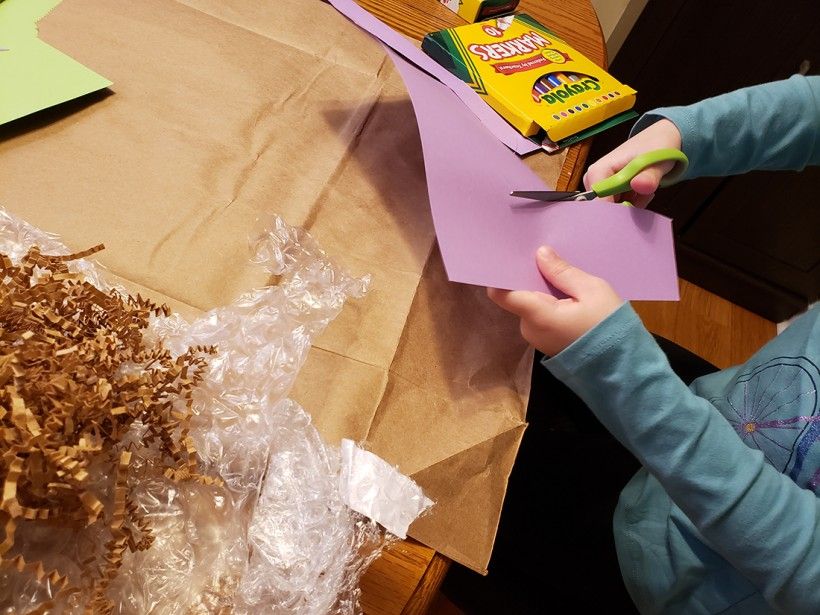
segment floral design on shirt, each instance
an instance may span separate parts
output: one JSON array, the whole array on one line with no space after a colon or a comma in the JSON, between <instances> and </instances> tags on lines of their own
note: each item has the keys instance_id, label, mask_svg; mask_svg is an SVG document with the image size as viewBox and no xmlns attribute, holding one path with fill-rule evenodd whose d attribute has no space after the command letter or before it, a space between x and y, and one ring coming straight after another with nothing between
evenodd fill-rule
<instances>
[{"instance_id":1,"label":"floral design on shirt","mask_svg":"<svg viewBox=\"0 0 820 615\"><path fill-rule=\"evenodd\" d=\"M820 438L820 414L817 385L820 380L820 371L816 365L805 357L777 357L738 376L728 394L713 401L748 446L761 450L769 463L801 486L814 490L820 482L820 454L810 463L813 444Z\"/></svg>"}]
</instances>

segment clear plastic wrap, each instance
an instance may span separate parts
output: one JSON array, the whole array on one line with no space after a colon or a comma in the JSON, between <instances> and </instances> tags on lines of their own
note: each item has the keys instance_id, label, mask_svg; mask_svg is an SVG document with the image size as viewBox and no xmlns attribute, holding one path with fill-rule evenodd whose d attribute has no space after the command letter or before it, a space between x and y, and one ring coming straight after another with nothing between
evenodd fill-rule
<instances>
[{"instance_id":1,"label":"clear plastic wrap","mask_svg":"<svg viewBox=\"0 0 820 615\"><path fill-rule=\"evenodd\" d=\"M276 286L255 290L189 324L177 315L153 317L144 337L146 343L159 344L177 358L193 347L215 347L194 392L186 443L197 453L203 476L215 479L190 480L158 471L150 455L133 455L127 475L129 513L150 531L150 548L125 549L103 600L95 602L95 610L122 613L246 613L345 614L359 612L359 577L389 538L377 523L348 508L340 491L340 476L344 473L339 448L325 445L305 410L286 397L315 338L339 312L347 299L365 294L369 279L350 276L334 265L308 235L274 216L261 236L253 242L255 261L279 278ZM16 553L68 578L38 574L33 564L21 571L7 564L0 568L0 613L23 613L46 607L56 613L83 613L91 602L80 581L88 572L90 547L105 540L103 519L83 527L56 527L23 520L18 524L13 547L3 558L8 563ZM19 260L32 244L40 246L43 253L67 254L61 242L0 210L0 251ZM68 265L100 289L109 290L103 271L88 261L76 260ZM429 505L418 488L399 493L409 504L399 517L412 517ZM135 421L116 450L135 450L148 428ZM113 480L101 472L99 483ZM400 491L389 488L392 498Z\"/></svg>"}]
</instances>

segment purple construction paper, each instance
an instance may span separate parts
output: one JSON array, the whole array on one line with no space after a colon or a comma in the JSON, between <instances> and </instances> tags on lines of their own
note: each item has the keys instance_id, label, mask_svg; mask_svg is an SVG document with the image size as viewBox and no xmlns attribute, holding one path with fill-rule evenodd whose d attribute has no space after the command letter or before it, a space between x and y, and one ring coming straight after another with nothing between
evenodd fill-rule
<instances>
[{"instance_id":1,"label":"purple construction paper","mask_svg":"<svg viewBox=\"0 0 820 615\"><path fill-rule=\"evenodd\" d=\"M391 28L351 0L329 0L330 4L354 23L374 36L402 56L449 87L496 138L517 153L522 155L541 149L538 145L523 136L509 124L485 102L481 99L479 95L466 84L437 63L402 35Z\"/></svg>"},{"instance_id":2,"label":"purple construction paper","mask_svg":"<svg viewBox=\"0 0 820 615\"><path fill-rule=\"evenodd\" d=\"M473 114L469 112L449 89L388 49L405 83L414 107L422 143L430 202L437 236L448 276L451 281L512 290L533 290L555 293L542 278L535 263L535 252L540 245L549 244L568 261L584 270L607 280L624 299L674 300L679 299L671 220L653 212L599 200L581 203L562 202L544 205L509 196L511 190L535 190L550 189L517 156L501 145Z\"/></svg>"}]
</instances>

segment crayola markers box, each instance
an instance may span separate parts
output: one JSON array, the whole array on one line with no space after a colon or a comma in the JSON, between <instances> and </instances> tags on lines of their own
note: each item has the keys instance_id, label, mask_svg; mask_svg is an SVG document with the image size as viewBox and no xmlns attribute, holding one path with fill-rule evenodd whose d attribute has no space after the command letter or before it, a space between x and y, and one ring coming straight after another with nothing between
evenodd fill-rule
<instances>
[{"instance_id":1,"label":"crayola markers box","mask_svg":"<svg viewBox=\"0 0 820 615\"><path fill-rule=\"evenodd\" d=\"M467 21L471 23L508 14L513 12L517 6L519 0L439 0L441 3Z\"/></svg>"},{"instance_id":2,"label":"crayola markers box","mask_svg":"<svg viewBox=\"0 0 820 615\"><path fill-rule=\"evenodd\" d=\"M621 83L527 14L519 14L456 27L428 34L423 40L422 49L440 64L467 83L492 107L524 135L536 141L549 151L554 151L638 115L631 110L635 103L636 91Z\"/></svg>"}]
</instances>

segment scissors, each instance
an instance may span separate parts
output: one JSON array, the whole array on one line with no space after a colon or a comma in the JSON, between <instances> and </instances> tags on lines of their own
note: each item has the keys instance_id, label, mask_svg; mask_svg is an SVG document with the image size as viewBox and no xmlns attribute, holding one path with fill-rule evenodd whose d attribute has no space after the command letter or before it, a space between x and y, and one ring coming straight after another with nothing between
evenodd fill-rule
<instances>
[{"instance_id":1,"label":"scissors","mask_svg":"<svg viewBox=\"0 0 820 615\"><path fill-rule=\"evenodd\" d=\"M646 168L659 162L674 161L676 164L672 171L666 174L660 182L661 187L672 184L680 178L688 166L688 159L682 151L672 148L654 150L639 155L634 158L616 174L601 180L591 186L591 190L562 192L550 191L512 191L509 195L539 201L549 202L562 201L586 201L601 197L605 197L625 193L631 190L630 183L633 178Z\"/></svg>"}]
</instances>

